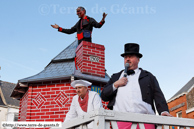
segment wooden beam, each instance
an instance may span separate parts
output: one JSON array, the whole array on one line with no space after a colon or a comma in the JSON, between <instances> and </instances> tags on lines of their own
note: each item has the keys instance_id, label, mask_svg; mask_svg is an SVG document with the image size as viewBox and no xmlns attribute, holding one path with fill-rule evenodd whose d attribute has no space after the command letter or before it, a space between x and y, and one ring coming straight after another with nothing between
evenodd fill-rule
<instances>
[{"instance_id":1,"label":"wooden beam","mask_svg":"<svg viewBox=\"0 0 194 129\"><path fill-rule=\"evenodd\" d=\"M20 83L19 82L19 86L22 87L28 87L28 84Z\"/></svg>"},{"instance_id":2,"label":"wooden beam","mask_svg":"<svg viewBox=\"0 0 194 129\"><path fill-rule=\"evenodd\" d=\"M14 91L16 91L20 93L24 93L22 94L26 93L26 90L23 88L19 88L21 89L14 89Z\"/></svg>"}]
</instances>

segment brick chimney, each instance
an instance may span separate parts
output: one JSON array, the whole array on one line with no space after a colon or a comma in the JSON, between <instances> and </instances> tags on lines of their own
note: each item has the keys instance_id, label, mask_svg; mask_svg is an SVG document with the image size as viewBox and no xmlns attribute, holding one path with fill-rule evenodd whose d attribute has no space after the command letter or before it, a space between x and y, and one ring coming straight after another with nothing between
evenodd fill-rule
<instances>
[{"instance_id":1,"label":"brick chimney","mask_svg":"<svg viewBox=\"0 0 194 129\"><path fill-rule=\"evenodd\" d=\"M104 52L105 48L103 45L93 43L85 41L82 41L79 45L76 50L76 63L79 69L82 73L91 75L96 76L103 77L104 79L105 75L105 56Z\"/></svg>"}]
</instances>

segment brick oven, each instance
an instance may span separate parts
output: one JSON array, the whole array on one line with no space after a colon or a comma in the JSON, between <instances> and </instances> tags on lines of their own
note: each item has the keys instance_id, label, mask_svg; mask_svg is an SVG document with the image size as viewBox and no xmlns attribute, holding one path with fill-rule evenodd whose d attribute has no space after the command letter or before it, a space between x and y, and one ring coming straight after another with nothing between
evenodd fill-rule
<instances>
[{"instance_id":1,"label":"brick oven","mask_svg":"<svg viewBox=\"0 0 194 129\"><path fill-rule=\"evenodd\" d=\"M32 121L36 122L41 121L52 121L63 122L70 107L71 102L74 95L76 95L75 89L70 86L71 81L79 79L84 79L92 82L92 86L88 89L98 92L100 94L102 89L109 79L109 77L106 73L105 68L105 55L104 53L105 49L103 45L93 43L84 41L78 45L77 39L76 40L55 57L51 61L44 69L44 70L37 74L36 75L19 80L15 88L12 93L11 97L15 98L20 100L19 116L18 121ZM106 108L106 103L103 102L104 107Z\"/></svg>"}]
</instances>

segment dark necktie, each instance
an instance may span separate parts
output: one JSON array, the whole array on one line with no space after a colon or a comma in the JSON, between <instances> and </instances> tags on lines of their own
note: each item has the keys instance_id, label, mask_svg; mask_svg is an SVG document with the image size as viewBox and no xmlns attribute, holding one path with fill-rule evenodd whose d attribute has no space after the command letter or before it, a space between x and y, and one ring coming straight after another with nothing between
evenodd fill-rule
<instances>
[{"instance_id":1,"label":"dark necktie","mask_svg":"<svg viewBox=\"0 0 194 129\"><path fill-rule=\"evenodd\" d=\"M127 73L127 75L130 75L135 74L135 71L133 70L128 70Z\"/></svg>"}]
</instances>

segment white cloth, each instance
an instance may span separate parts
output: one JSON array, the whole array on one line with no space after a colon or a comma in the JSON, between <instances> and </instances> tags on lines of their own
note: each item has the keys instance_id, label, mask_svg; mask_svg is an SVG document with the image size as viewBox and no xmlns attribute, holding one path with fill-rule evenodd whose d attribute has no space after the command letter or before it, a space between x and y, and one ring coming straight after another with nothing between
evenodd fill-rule
<instances>
[{"instance_id":1,"label":"white cloth","mask_svg":"<svg viewBox=\"0 0 194 129\"><path fill-rule=\"evenodd\" d=\"M128 82L126 85L127 86L119 87L117 92L116 99L115 103L113 107L113 110L117 111L126 112L140 113L145 114L155 114L153 110L151 105L147 103L142 100L142 96L138 79L139 79L139 74L140 76L141 71L138 67L135 71L135 74L127 76ZM123 71L120 77L121 79L125 73ZM113 86L114 88L114 85Z\"/></svg>"},{"instance_id":2,"label":"white cloth","mask_svg":"<svg viewBox=\"0 0 194 129\"><path fill-rule=\"evenodd\" d=\"M65 122L73 119L86 114L86 112L84 112L81 108L79 104L78 99L79 96L77 95L76 94L73 98L70 108L69 112L66 115L66 117L64 123L62 124L62 128L60 129L64 129L64 126L63 125ZM88 103L87 112L94 111L92 110L98 109L103 106L102 105L101 99L97 92L91 91L89 91L89 96ZM88 128L93 128L93 123L92 121L89 125L88 123Z\"/></svg>"}]
</instances>

